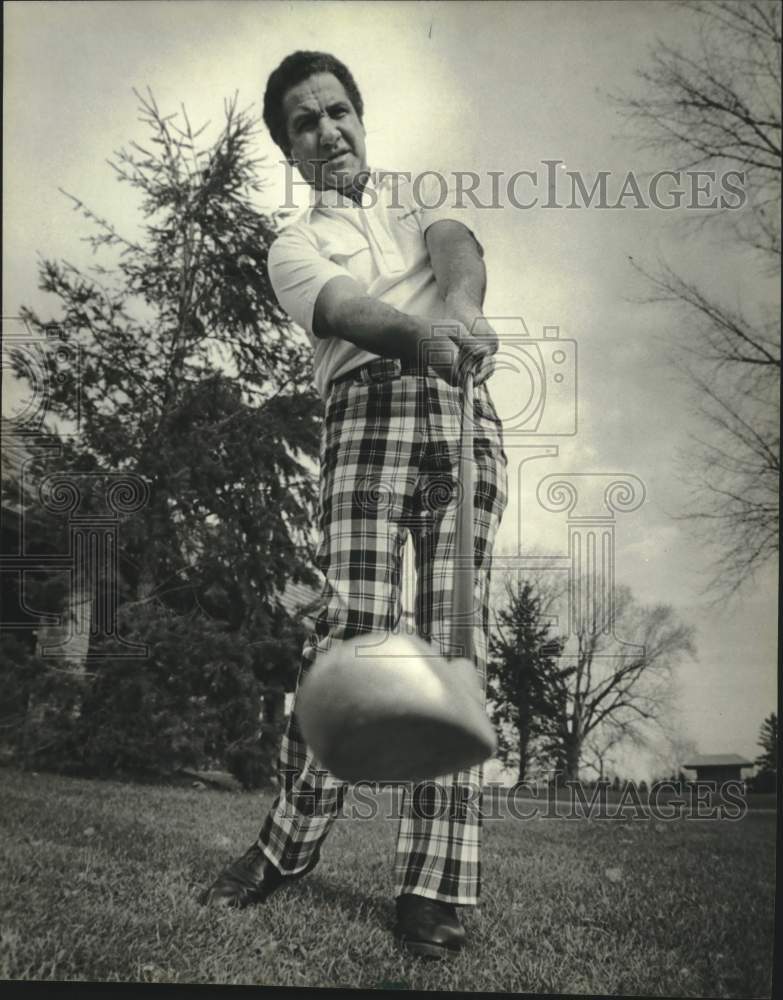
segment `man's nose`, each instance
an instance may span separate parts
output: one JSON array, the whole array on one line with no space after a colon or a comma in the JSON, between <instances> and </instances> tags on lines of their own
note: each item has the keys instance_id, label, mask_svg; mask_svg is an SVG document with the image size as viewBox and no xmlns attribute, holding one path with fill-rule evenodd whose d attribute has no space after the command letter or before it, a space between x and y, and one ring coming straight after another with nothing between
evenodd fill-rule
<instances>
[{"instance_id":1,"label":"man's nose","mask_svg":"<svg viewBox=\"0 0 783 1000\"><path fill-rule=\"evenodd\" d=\"M319 121L319 139L322 144L326 146L331 146L339 139L340 134L336 124L328 115L323 115Z\"/></svg>"}]
</instances>

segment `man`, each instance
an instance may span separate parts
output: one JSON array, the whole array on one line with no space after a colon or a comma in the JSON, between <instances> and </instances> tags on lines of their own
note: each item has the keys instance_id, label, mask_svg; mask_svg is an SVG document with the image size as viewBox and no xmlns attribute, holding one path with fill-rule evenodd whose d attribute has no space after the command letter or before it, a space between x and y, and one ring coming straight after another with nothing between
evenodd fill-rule
<instances>
[{"instance_id":1,"label":"man","mask_svg":"<svg viewBox=\"0 0 783 1000\"><path fill-rule=\"evenodd\" d=\"M302 669L333 642L368 632L391 631L399 620L402 551L409 532L413 534L417 568L416 621L420 633L447 655L456 507L453 497L458 464L462 379L468 369L474 374L475 582L482 619L474 624L476 665L483 682L487 647L489 574L493 541L508 497L501 427L486 386L498 340L485 320L479 337L485 281L481 247L455 198L439 199L440 182L435 174L416 181L368 170L361 94L346 66L325 53L297 52L287 57L268 79L263 116L274 140L312 189L311 208L285 228L271 248L268 263L271 283L282 306L306 331L314 349L315 382L326 404L321 446L319 565L326 577L326 595ZM409 795L397 837L395 938L413 953L440 958L458 953L466 938L455 907L477 905L479 892L480 767L439 781L448 798L448 809L433 809L433 783ZM264 901L271 892L314 868L324 839L342 804L345 785L319 767L301 737L294 708L280 750L280 791L254 846L223 872L203 896L205 902L239 907Z\"/></svg>"}]
</instances>

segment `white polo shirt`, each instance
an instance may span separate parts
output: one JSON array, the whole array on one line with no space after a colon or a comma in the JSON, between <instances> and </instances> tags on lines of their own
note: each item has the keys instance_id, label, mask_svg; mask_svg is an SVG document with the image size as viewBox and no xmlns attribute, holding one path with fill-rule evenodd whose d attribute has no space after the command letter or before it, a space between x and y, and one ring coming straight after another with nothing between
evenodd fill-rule
<instances>
[{"instance_id":1,"label":"white polo shirt","mask_svg":"<svg viewBox=\"0 0 783 1000\"><path fill-rule=\"evenodd\" d=\"M462 222L472 231L483 254L476 226L475 211L469 203L460 206L452 175L429 172L408 179L399 173L374 171L363 193L361 206L336 191L311 191L311 206L287 224L270 249L268 263L269 280L284 311L304 329L314 349L315 385L324 400L331 380L379 357L337 337L317 339L312 330L314 306L321 290L332 277L348 274L364 288L367 294L409 314L436 320L448 318L427 253L424 235L429 226L443 218Z\"/></svg>"}]
</instances>

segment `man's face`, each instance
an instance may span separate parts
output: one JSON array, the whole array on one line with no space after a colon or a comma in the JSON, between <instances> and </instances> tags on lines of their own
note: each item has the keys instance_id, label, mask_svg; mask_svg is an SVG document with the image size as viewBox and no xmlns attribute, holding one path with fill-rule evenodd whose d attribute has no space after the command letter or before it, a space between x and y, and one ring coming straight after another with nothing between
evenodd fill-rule
<instances>
[{"instance_id":1,"label":"man's face","mask_svg":"<svg viewBox=\"0 0 783 1000\"><path fill-rule=\"evenodd\" d=\"M290 147L289 159L296 162L303 178L318 190L331 188L346 193L363 187L365 182L358 177L367 170L364 128L342 84L332 73L317 73L288 90L283 99L283 110Z\"/></svg>"}]
</instances>

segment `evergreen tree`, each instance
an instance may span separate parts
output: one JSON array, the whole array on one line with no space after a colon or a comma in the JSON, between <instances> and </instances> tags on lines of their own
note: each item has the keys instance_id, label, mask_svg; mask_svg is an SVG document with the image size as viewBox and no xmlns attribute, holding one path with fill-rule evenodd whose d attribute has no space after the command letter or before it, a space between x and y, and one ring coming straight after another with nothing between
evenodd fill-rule
<instances>
[{"instance_id":1,"label":"evergreen tree","mask_svg":"<svg viewBox=\"0 0 783 1000\"><path fill-rule=\"evenodd\" d=\"M770 784L774 787L774 779L777 773L778 741L778 730L777 715L773 712L764 720L760 729L758 743L763 752L754 760L759 769L759 773L756 777L756 783L763 774L763 783Z\"/></svg>"},{"instance_id":2,"label":"evergreen tree","mask_svg":"<svg viewBox=\"0 0 783 1000\"><path fill-rule=\"evenodd\" d=\"M549 626L543 622L542 601L533 584L526 582L516 585L509 582L506 587L508 604L496 613L496 630L490 633L487 688L491 706L491 715L498 733L498 756L506 765L516 761L519 781L524 781L534 755L535 740L541 729L541 717L552 713L552 679L558 669L559 641L551 636Z\"/></svg>"},{"instance_id":3,"label":"evergreen tree","mask_svg":"<svg viewBox=\"0 0 783 1000\"><path fill-rule=\"evenodd\" d=\"M267 254L275 233L271 220L256 204L262 186L253 152L254 126L250 116L227 101L221 134L202 148L183 108L180 116L163 115L151 95L138 101L150 141L120 150L110 162L120 181L141 196L140 236L126 236L74 197L74 206L94 229L88 240L104 261L84 272L66 261L43 260L40 270L41 288L59 299L59 315L45 319L28 307L22 315L31 330L42 335L56 327L59 339L82 357L78 378L61 377L56 351L51 354L49 413L78 431L68 438L50 421L44 436L63 446L56 471L66 470L82 494L82 512L100 512L100 473L131 472L149 486L149 501L120 527L119 579L99 583L116 587L126 626L141 640L146 626L161 638L146 662L127 661L152 677L164 646L161 629L182 630L166 610L235 635L236 655L223 652L248 720L257 719L264 689L292 685L303 630L288 620L275 597L289 579L313 584L311 527L317 503L316 464L320 437L321 403L311 383L311 349L277 304L266 271ZM84 701L86 716L97 712L106 684L99 684ZM228 689L219 685L186 697L217 699ZM203 748L229 745L229 724L221 739L205 740ZM181 646L182 672L189 673L187 658L199 651ZM22 359L12 359L17 376L30 379ZM114 724L128 727L115 697ZM240 656L240 645L256 652ZM151 601L159 611L144 610Z\"/></svg>"},{"instance_id":4,"label":"evergreen tree","mask_svg":"<svg viewBox=\"0 0 783 1000\"><path fill-rule=\"evenodd\" d=\"M130 600L185 591L206 610L237 625L257 617L289 577L307 578L316 485L311 464L318 454L321 407L311 383L310 349L278 306L266 273L267 252L275 234L269 219L253 202L260 189L257 160L252 157L253 124L249 116L227 103L225 127L213 145L201 151L184 111L180 128L172 116L162 116L152 97L141 101L141 117L150 130L149 149L134 142L111 161L120 181L142 193L143 239L127 239L74 198L74 204L98 230L89 239L95 250L117 250L114 269L97 266L89 277L64 261L43 260L40 286L60 299L61 316L44 321L30 308L22 314L34 331L57 328L63 341L80 346L82 362L79 379L52 377L51 412L80 428L70 447L72 464L85 470L133 471L150 483L150 502L124 529L122 582Z\"/></svg>"}]
</instances>

